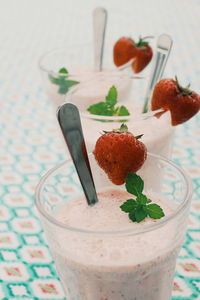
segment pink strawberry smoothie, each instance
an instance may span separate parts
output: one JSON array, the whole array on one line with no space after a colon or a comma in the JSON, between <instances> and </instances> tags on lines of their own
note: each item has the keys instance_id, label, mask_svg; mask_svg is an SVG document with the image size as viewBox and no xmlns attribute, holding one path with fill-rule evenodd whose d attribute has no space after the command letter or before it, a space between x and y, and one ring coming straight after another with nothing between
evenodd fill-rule
<instances>
[{"instance_id":1,"label":"pink strawberry smoothie","mask_svg":"<svg viewBox=\"0 0 200 300\"><path fill-rule=\"evenodd\" d=\"M149 231L145 231L146 226L151 226L158 221L148 218L139 223L133 223L119 207L123 202L133 196L126 192L119 189L105 189L98 194L99 201L96 205L91 207L87 205L85 199L81 197L76 198L58 208L54 215L56 220L75 229L74 231L58 230L55 234L48 237L51 244L53 256L65 290L67 300L170 300L176 257L183 240L183 234L175 235L175 229L178 221L174 219ZM165 200L154 196L153 202L159 204L163 209L165 213L165 218L169 216L176 210L176 206L169 205ZM80 234L79 229L87 231L84 233ZM116 232L126 230L126 234Z\"/></svg>"},{"instance_id":2,"label":"pink strawberry smoothie","mask_svg":"<svg viewBox=\"0 0 200 300\"><path fill-rule=\"evenodd\" d=\"M89 105L94 104L99 101L105 101L105 96L110 87L114 85L117 87L120 101L126 101L131 89L132 84L132 80L124 75L124 72L120 71L116 68L110 69L106 68L101 72L95 72L92 68L81 66L83 67L75 68L75 67L70 69L70 73L68 76L69 80L74 80L80 82L80 84L76 85L69 90L69 92L74 91L74 92L70 94L70 101L71 101L78 106L80 110L86 110ZM47 92L55 108L62 104L66 99L66 95L68 98L68 94L59 94L57 85L53 84L48 80L46 83Z\"/></svg>"}]
</instances>

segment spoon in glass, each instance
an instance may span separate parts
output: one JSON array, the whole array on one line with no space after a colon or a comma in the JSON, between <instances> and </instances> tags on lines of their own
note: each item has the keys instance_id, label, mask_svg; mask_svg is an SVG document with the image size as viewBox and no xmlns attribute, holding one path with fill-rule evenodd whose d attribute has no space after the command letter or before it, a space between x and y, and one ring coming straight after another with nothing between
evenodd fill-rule
<instances>
[{"instance_id":1,"label":"spoon in glass","mask_svg":"<svg viewBox=\"0 0 200 300\"><path fill-rule=\"evenodd\" d=\"M151 98L154 86L162 77L166 64L170 54L173 42L172 38L168 35L167 34L163 34L158 37L157 44L157 49L155 59L155 63L154 63L152 71L146 93L144 106L143 107L143 113L145 113L148 111L149 101Z\"/></svg>"},{"instance_id":2,"label":"spoon in glass","mask_svg":"<svg viewBox=\"0 0 200 300\"><path fill-rule=\"evenodd\" d=\"M96 191L92 175L88 157L84 138L80 119L80 115L78 109L74 104L69 103L65 103L59 107L57 113L57 118L62 132L70 153L74 164L84 192L87 200L88 205L93 205L98 202L97 194Z\"/></svg>"},{"instance_id":3,"label":"spoon in glass","mask_svg":"<svg viewBox=\"0 0 200 300\"><path fill-rule=\"evenodd\" d=\"M95 71L98 72L102 71L103 51L104 47L105 33L107 21L107 13L106 9L101 7L98 7L94 9L93 14L93 22L94 42L94 61Z\"/></svg>"}]
</instances>

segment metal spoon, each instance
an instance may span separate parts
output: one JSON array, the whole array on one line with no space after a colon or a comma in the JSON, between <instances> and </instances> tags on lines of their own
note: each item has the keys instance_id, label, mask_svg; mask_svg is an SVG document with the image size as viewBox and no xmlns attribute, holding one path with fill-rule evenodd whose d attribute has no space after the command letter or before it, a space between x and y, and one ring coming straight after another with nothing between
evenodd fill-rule
<instances>
[{"instance_id":1,"label":"metal spoon","mask_svg":"<svg viewBox=\"0 0 200 300\"><path fill-rule=\"evenodd\" d=\"M88 203L88 205L93 205L98 202L96 191L91 171L88 157L84 139L80 118L79 112L77 108L74 104L69 103L65 103L58 108L57 115L58 121L73 161L81 183L84 192Z\"/></svg>"},{"instance_id":2,"label":"metal spoon","mask_svg":"<svg viewBox=\"0 0 200 300\"><path fill-rule=\"evenodd\" d=\"M156 54L155 61L150 78L148 87L146 92L145 101L143 108L143 113L146 113L148 110L148 105L152 95L153 89L156 83L161 79L167 62L171 49L173 42L172 38L167 34L163 34L158 37L157 44L157 50Z\"/></svg>"},{"instance_id":3,"label":"metal spoon","mask_svg":"<svg viewBox=\"0 0 200 300\"><path fill-rule=\"evenodd\" d=\"M104 46L105 32L107 21L107 10L101 7L98 7L94 9L93 14L93 22L94 42L94 59L95 71L102 71L103 50Z\"/></svg>"}]
</instances>

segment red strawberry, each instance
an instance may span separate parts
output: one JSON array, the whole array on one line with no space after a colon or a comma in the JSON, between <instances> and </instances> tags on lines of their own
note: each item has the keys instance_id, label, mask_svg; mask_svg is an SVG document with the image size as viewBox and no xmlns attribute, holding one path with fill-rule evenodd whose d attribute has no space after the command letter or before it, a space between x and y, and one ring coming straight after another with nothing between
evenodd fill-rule
<instances>
[{"instance_id":1,"label":"red strawberry","mask_svg":"<svg viewBox=\"0 0 200 300\"><path fill-rule=\"evenodd\" d=\"M147 38L151 38L149 37L139 38L139 42L135 43L131 38L123 37L118 40L114 46L113 53L114 62L116 66L120 66L128 62L130 59L135 58L135 59L132 64L133 72L138 73L144 69L152 59L153 53L152 49L149 45L145 40Z\"/></svg>"},{"instance_id":2,"label":"red strawberry","mask_svg":"<svg viewBox=\"0 0 200 300\"><path fill-rule=\"evenodd\" d=\"M126 63L132 58L136 55L136 51L137 51L136 47L132 46L134 45L134 41L130 38L124 37L122 37L115 43L113 51L113 56L114 62L116 66L120 66Z\"/></svg>"},{"instance_id":3,"label":"red strawberry","mask_svg":"<svg viewBox=\"0 0 200 300\"><path fill-rule=\"evenodd\" d=\"M146 160L147 152L146 146L140 141L138 140L141 136L135 137L132 133L128 132L128 129L126 125L122 124L120 129L105 133L97 140L95 148L93 152L96 159L99 165L107 174L109 178L114 184L119 185L123 184L129 172L137 172L142 166L145 160Z\"/></svg>"},{"instance_id":4,"label":"red strawberry","mask_svg":"<svg viewBox=\"0 0 200 300\"><path fill-rule=\"evenodd\" d=\"M175 80L171 79L163 79L158 82L155 86L153 93L151 102L151 106L152 110L156 110L161 108L165 110L165 111L170 110L171 114L172 121L172 125L177 125L187 121L197 113L200 109L200 95L189 89L190 84L185 88L181 87L176 76Z\"/></svg>"}]
</instances>

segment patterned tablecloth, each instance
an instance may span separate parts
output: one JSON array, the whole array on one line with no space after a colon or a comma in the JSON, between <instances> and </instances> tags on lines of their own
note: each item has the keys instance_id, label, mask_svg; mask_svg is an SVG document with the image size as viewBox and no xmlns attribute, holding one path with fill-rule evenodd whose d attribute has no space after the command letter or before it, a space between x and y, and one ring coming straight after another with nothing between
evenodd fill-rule
<instances>
[{"instance_id":1,"label":"patterned tablecloth","mask_svg":"<svg viewBox=\"0 0 200 300\"><path fill-rule=\"evenodd\" d=\"M194 89L200 92L200 37L199 33L200 17L200 2L196 0L169 0L164 2L157 0L125 0L122 8L121 1L105 0L70 1L56 0L49 1L1 0L0 18L1 22L0 47L0 127L1 131L0 148L0 250L0 299L65 299L63 292L34 204L34 195L35 187L41 176L50 168L65 159L65 150L57 133L55 118L51 104L44 91L42 85L37 67L37 61L40 54L49 49L69 43L90 39L92 33L91 26L91 12L94 6L101 5L107 7L110 13L107 40L114 40L122 35L128 35L137 36L141 34L158 36L162 32L170 33L174 40L174 47L166 71L166 76L173 76L178 73L180 79L184 82L190 81ZM193 179L194 191L186 240L178 258L173 289L173 300L200 300L200 159L200 114L187 123L177 128L173 156L173 160L184 167Z\"/></svg>"}]
</instances>

